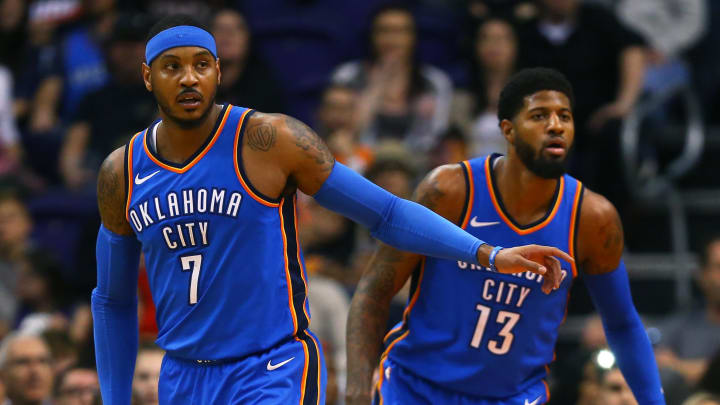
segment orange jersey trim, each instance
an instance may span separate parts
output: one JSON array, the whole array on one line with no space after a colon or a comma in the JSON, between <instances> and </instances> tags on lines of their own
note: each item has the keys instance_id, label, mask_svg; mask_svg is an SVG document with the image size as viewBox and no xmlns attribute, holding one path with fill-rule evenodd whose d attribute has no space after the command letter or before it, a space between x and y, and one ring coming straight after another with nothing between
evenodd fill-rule
<instances>
[{"instance_id":1,"label":"orange jersey trim","mask_svg":"<svg viewBox=\"0 0 720 405\"><path fill-rule=\"evenodd\" d=\"M581 182L577 180L577 187L574 198L569 234L569 246L568 253L571 257L575 258L575 242L574 244L575 236L575 231L577 218L577 214L580 208L579 204L583 186ZM577 277L577 266L576 262L571 263L573 278Z\"/></svg>"},{"instance_id":2,"label":"orange jersey trim","mask_svg":"<svg viewBox=\"0 0 720 405\"><path fill-rule=\"evenodd\" d=\"M298 324L297 317L295 312L292 298L293 296L291 278L289 270L289 260L287 254L287 242L288 244L287 238L285 234L284 219L282 212L282 206L286 200L282 199L279 205L278 211L280 219L280 224L281 232L283 240L283 253L286 281L288 289L288 299L289 309L292 317L293 325L293 335L296 335L298 330Z\"/></svg>"},{"instance_id":3,"label":"orange jersey trim","mask_svg":"<svg viewBox=\"0 0 720 405\"><path fill-rule=\"evenodd\" d=\"M506 224L509 227L519 235L526 235L541 229L551 222L556 214L562 202L564 190L564 177L561 177L558 192L558 196L550 213L544 221L530 228L524 229L519 228L513 224L511 220L507 217L501 208L494 190L491 174L490 161L488 157L485 162L485 172L487 185L493 205L497 213Z\"/></svg>"},{"instance_id":4,"label":"orange jersey trim","mask_svg":"<svg viewBox=\"0 0 720 405\"><path fill-rule=\"evenodd\" d=\"M467 171L468 177L469 187L467 191L469 193L468 200L468 205L461 224L461 229L466 229L467 226L470 219L470 215L472 211L474 199L474 181L472 169L468 161L463 161L462 163L465 167Z\"/></svg>"},{"instance_id":5,"label":"orange jersey trim","mask_svg":"<svg viewBox=\"0 0 720 405\"><path fill-rule=\"evenodd\" d=\"M134 135L131 139L129 143L127 160L128 174L128 192L125 210L125 216L128 223L130 222L129 217L129 206L130 206L133 189L133 164L132 166L133 158L133 148L135 140L143 131L140 131ZM147 132L147 129L144 131Z\"/></svg>"},{"instance_id":6,"label":"orange jersey trim","mask_svg":"<svg viewBox=\"0 0 720 405\"><path fill-rule=\"evenodd\" d=\"M238 157L239 147L240 132L243 126L244 121L247 115L252 110L248 109L243 114L236 129L233 158L236 175L243 188L257 202L268 207L274 208L279 206L279 204L267 200L256 194L249 186L243 177L240 170Z\"/></svg>"},{"instance_id":7,"label":"orange jersey trim","mask_svg":"<svg viewBox=\"0 0 720 405\"><path fill-rule=\"evenodd\" d=\"M152 155L148 149L146 139L143 139L144 150L149 158L157 165L164 169L171 171L175 173L182 174L186 172L202 159L212 147L218 138L219 134L222 132L227 119L232 108L232 105L228 105L224 115L218 128L213 135L211 140L199 154L190 162L181 168L172 167L160 161ZM143 138L147 138L147 129Z\"/></svg>"},{"instance_id":8,"label":"orange jersey trim","mask_svg":"<svg viewBox=\"0 0 720 405\"><path fill-rule=\"evenodd\" d=\"M306 384L307 375L309 367L309 351L306 342L302 340L297 337L294 338L303 345L303 348L305 359L301 385L301 393L300 398L299 405L303 404L305 396Z\"/></svg>"}]
</instances>

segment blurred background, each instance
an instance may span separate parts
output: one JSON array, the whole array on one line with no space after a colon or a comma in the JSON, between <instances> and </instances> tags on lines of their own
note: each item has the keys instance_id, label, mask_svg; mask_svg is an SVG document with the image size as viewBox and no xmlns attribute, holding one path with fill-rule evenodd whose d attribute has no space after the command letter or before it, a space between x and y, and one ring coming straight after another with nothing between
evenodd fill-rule
<instances>
[{"instance_id":1,"label":"blurred background","mask_svg":"<svg viewBox=\"0 0 720 405\"><path fill-rule=\"evenodd\" d=\"M634 298L655 348L669 404L719 405L720 387L720 147L720 0L382 0L0 0L0 340L0 404L100 404L94 361L89 296L95 284L94 246L99 220L95 199L95 178L103 157L158 118L157 104L140 79L146 32L159 17L174 13L192 14L205 22L215 36L223 75L216 101L292 115L309 124L324 138L337 159L400 197L409 198L416 183L432 167L506 149L495 115L499 93L511 73L525 67L544 66L560 69L574 85L576 141L569 172L616 204L625 225L627 262ZM309 272L313 330L323 339L329 371L328 405L342 404L345 367L345 326L349 299L375 245L365 230L300 196L300 234ZM551 405L635 404L608 351L602 328L581 280L574 284L567 320L560 332L556 362L551 365ZM136 404L156 404L161 351L151 344L157 331L146 274L139 278L141 346L134 383ZM407 296L402 291L394 302L389 325L399 321Z\"/></svg>"}]
</instances>

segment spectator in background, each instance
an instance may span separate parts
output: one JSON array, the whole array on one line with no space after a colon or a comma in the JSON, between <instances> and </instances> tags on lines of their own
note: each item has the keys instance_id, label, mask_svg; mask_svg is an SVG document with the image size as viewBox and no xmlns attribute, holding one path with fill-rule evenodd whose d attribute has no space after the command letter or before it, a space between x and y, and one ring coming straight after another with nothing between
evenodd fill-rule
<instances>
[{"instance_id":1,"label":"spectator in background","mask_svg":"<svg viewBox=\"0 0 720 405\"><path fill-rule=\"evenodd\" d=\"M253 49L249 30L245 18L238 12L232 9L223 9L214 16L211 29L212 33L216 39L217 50L222 74L222 80L216 96L218 101L240 106L249 106L260 111L274 113L285 111L284 97L268 67Z\"/></svg>"},{"instance_id":2,"label":"spectator in background","mask_svg":"<svg viewBox=\"0 0 720 405\"><path fill-rule=\"evenodd\" d=\"M404 142L407 147L415 153L424 153L434 146L439 135L447 128L452 94L452 85L447 75L438 69L419 62L416 52L417 31L413 14L408 8L398 5L389 5L381 8L373 15L370 33L370 54L368 60L349 62L338 67L332 76L333 83L343 84L358 90L360 94L357 113L357 122L366 127L361 129L362 140L372 144L383 140L392 139Z\"/></svg>"},{"instance_id":3,"label":"spectator in background","mask_svg":"<svg viewBox=\"0 0 720 405\"><path fill-rule=\"evenodd\" d=\"M624 27L613 14L600 6L584 3L579 0L537 0L539 16L520 26L518 32L520 55L519 68L543 66L557 69L566 75L573 86L577 96L573 112L577 134L575 144L576 153L571 164L571 173L593 189L609 198L619 209L623 208L622 174L619 159L607 159L607 156L617 156L619 152L619 122L633 109L642 89L645 66L645 53L644 44L641 37Z\"/></svg>"},{"instance_id":4,"label":"spectator in background","mask_svg":"<svg viewBox=\"0 0 720 405\"><path fill-rule=\"evenodd\" d=\"M20 164L22 153L13 111L12 95L13 89L13 82L11 72L0 64L0 176L5 176L17 171Z\"/></svg>"},{"instance_id":5,"label":"spectator in background","mask_svg":"<svg viewBox=\"0 0 720 405\"><path fill-rule=\"evenodd\" d=\"M32 221L24 204L17 195L7 191L0 194L0 339L13 327L18 304L18 299L15 293L17 285L17 268L24 259L31 248L30 234L32 229Z\"/></svg>"},{"instance_id":6,"label":"spectator in background","mask_svg":"<svg viewBox=\"0 0 720 405\"><path fill-rule=\"evenodd\" d=\"M662 340L656 354L659 367L670 369L684 376L690 385L695 385L706 370L709 360L720 348L720 237L713 237L705 247L702 256L702 266L698 279L699 284L705 299L705 308L678 315L670 319L662 329Z\"/></svg>"},{"instance_id":7,"label":"spectator in background","mask_svg":"<svg viewBox=\"0 0 720 405\"><path fill-rule=\"evenodd\" d=\"M31 121L33 132L47 132L51 130L63 120L72 117L79 103L86 94L103 86L109 80L101 46L112 30L116 15L116 7L115 0L82 0L84 22L64 35L59 44L56 65L57 69L40 83Z\"/></svg>"},{"instance_id":8,"label":"spectator in background","mask_svg":"<svg viewBox=\"0 0 720 405\"><path fill-rule=\"evenodd\" d=\"M147 91L139 68L145 59L145 36L151 21L141 15L123 15L117 19L112 33L104 44L104 53L111 76L110 81L99 89L84 96L78 107L65 136L60 155L60 169L65 185L71 189L84 190L94 195L95 179L97 172L104 157L117 148L127 142L137 128L148 127L157 113L156 103L151 93Z\"/></svg>"},{"instance_id":9,"label":"spectator in background","mask_svg":"<svg viewBox=\"0 0 720 405\"><path fill-rule=\"evenodd\" d=\"M474 57L470 89L456 92L453 102L453 122L460 127L469 140L469 152L471 156L481 156L496 152L505 154L506 144L499 127L499 121L497 117L497 105L501 91L509 77L514 73L517 53L517 41L513 27L507 20L491 17L483 22L477 29L474 45Z\"/></svg>"},{"instance_id":10,"label":"spectator in background","mask_svg":"<svg viewBox=\"0 0 720 405\"><path fill-rule=\"evenodd\" d=\"M616 7L617 14L621 21L641 34L650 46L649 53L649 62L653 65L658 65L680 56L697 42L704 33L707 27L707 0L620 0Z\"/></svg>"},{"instance_id":11,"label":"spectator in background","mask_svg":"<svg viewBox=\"0 0 720 405\"><path fill-rule=\"evenodd\" d=\"M11 334L3 340L0 346L0 376L5 386L7 399L10 405L49 405L51 401L51 394L53 379L53 375L51 366L52 360L49 349L44 341L37 336Z\"/></svg>"},{"instance_id":12,"label":"spectator in background","mask_svg":"<svg viewBox=\"0 0 720 405\"><path fill-rule=\"evenodd\" d=\"M357 91L345 85L331 84L323 92L319 108L317 113L318 133L325 141L337 160L356 171L362 174L373 161L373 151L369 146L360 142L356 112L358 101Z\"/></svg>"},{"instance_id":13,"label":"spectator in background","mask_svg":"<svg viewBox=\"0 0 720 405\"><path fill-rule=\"evenodd\" d=\"M17 55L21 53L27 38L26 35L26 16L27 8L25 0L0 0L0 63L9 67L13 74L19 73L21 65Z\"/></svg>"},{"instance_id":14,"label":"spectator in background","mask_svg":"<svg viewBox=\"0 0 720 405\"><path fill-rule=\"evenodd\" d=\"M55 401L54 405L92 405L99 390L98 376L95 370L86 368L71 368L58 376L55 386Z\"/></svg>"},{"instance_id":15,"label":"spectator in background","mask_svg":"<svg viewBox=\"0 0 720 405\"><path fill-rule=\"evenodd\" d=\"M692 396L685 401L682 405L720 405L720 398L706 393L699 393Z\"/></svg>"},{"instance_id":16,"label":"spectator in background","mask_svg":"<svg viewBox=\"0 0 720 405\"><path fill-rule=\"evenodd\" d=\"M158 385L162 360L165 352L157 346L148 344L150 345L141 346L138 351L133 382L133 394L137 401L137 405L158 405Z\"/></svg>"},{"instance_id":17,"label":"spectator in background","mask_svg":"<svg viewBox=\"0 0 720 405\"><path fill-rule=\"evenodd\" d=\"M600 389L600 394L597 403L604 405L639 405L632 392L619 369L616 367L604 373L601 380Z\"/></svg>"},{"instance_id":18,"label":"spectator in background","mask_svg":"<svg viewBox=\"0 0 720 405\"><path fill-rule=\"evenodd\" d=\"M350 302L348 295L338 281L323 275L320 268L312 269L308 263L308 269L310 276L309 284L313 287L308 297L312 316L313 330L323 343L323 347L331 349L325 352L329 371L332 365L335 389L340 389L339 397L344 397L344 386L338 387L338 383L344 385L346 369L346 330L347 318ZM332 385L328 383L328 391ZM329 404L334 402L327 400ZM322 265L322 262L316 264Z\"/></svg>"}]
</instances>

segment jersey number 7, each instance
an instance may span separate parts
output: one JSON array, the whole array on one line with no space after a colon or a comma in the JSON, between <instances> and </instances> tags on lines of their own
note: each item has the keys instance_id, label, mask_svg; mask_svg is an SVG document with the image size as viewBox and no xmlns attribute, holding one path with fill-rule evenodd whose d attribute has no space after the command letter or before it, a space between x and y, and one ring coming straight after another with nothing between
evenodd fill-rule
<instances>
[{"instance_id":1,"label":"jersey number 7","mask_svg":"<svg viewBox=\"0 0 720 405\"><path fill-rule=\"evenodd\" d=\"M520 314L502 310L497 314L496 323L504 325L498 335L503 339L501 344L496 340L489 340L488 345L488 349L492 354L501 355L507 354L510 349L514 339L512 331L520 318ZM479 348L482 341L483 336L492 308L479 304L475 307L480 313L476 327L470 345L475 348Z\"/></svg>"},{"instance_id":2,"label":"jersey number 7","mask_svg":"<svg viewBox=\"0 0 720 405\"><path fill-rule=\"evenodd\" d=\"M189 304L192 305L196 304L198 300L198 293L197 295L199 275L201 269L202 259L202 255L192 255L190 256L184 256L180 257L181 262L182 266L182 271L191 271L190 283L189 296Z\"/></svg>"}]
</instances>

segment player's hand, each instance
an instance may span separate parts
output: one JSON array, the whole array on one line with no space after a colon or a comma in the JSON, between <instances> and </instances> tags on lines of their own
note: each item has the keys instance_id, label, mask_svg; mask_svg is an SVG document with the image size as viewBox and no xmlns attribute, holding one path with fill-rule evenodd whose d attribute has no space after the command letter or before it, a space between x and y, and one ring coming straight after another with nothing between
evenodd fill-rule
<instances>
[{"instance_id":1,"label":"player's hand","mask_svg":"<svg viewBox=\"0 0 720 405\"><path fill-rule=\"evenodd\" d=\"M503 249L498 252L495 258L495 266L500 273L508 274L529 271L543 276L544 279L542 289L546 294L559 287L562 280L562 270L558 258L565 260L572 263L574 259L566 253L558 248L538 245L528 245L524 246Z\"/></svg>"}]
</instances>

